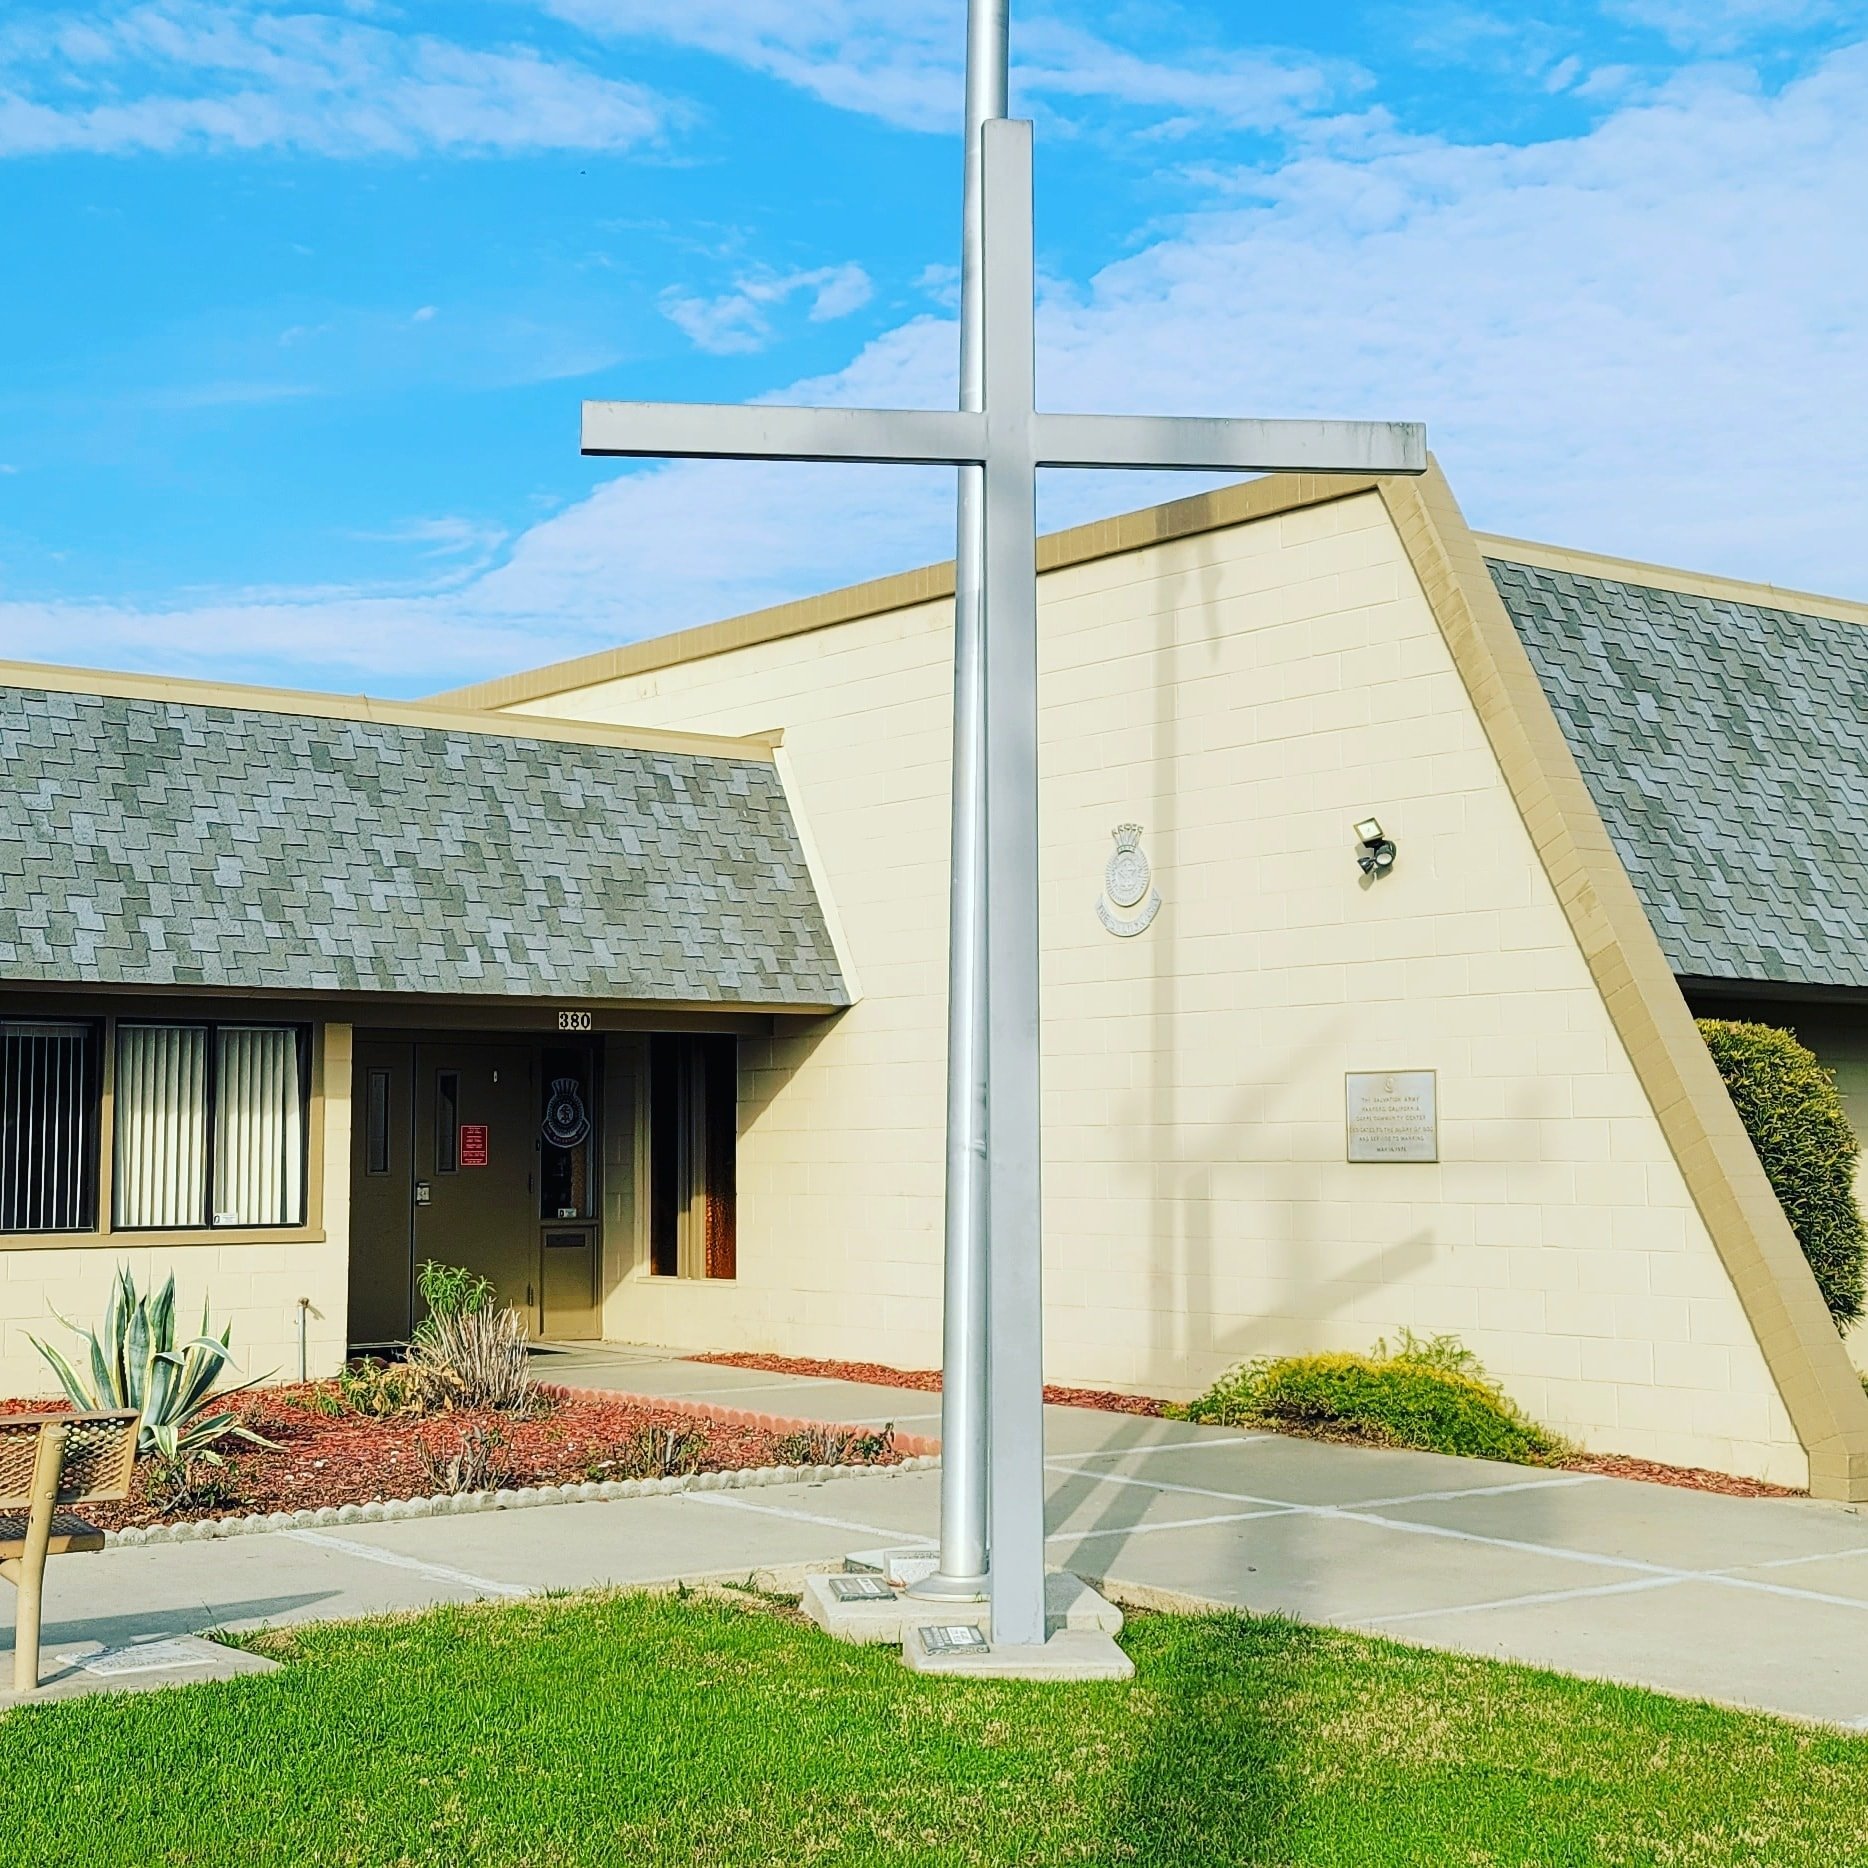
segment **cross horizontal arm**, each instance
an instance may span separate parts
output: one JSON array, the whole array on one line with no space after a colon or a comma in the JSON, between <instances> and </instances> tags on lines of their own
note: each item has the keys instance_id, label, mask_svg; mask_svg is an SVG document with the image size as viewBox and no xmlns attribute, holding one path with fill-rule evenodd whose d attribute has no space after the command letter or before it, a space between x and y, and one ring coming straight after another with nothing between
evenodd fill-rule
<instances>
[{"instance_id":1,"label":"cross horizontal arm","mask_svg":"<svg viewBox=\"0 0 1868 1868\"><path fill-rule=\"evenodd\" d=\"M588 455L669 458L824 461L956 466L982 464L986 457L986 421L978 412L856 409L601 401L583 404L582 453Z\"/></svg>"},{"instance_id":2,"label":"cross horizontal arm","mask_svg":"<svg viewBox=\"0 0 1868 1868\"><path fill-rule=\"evenodd\" d=\"M1426 431L1422 424L1312 420L1259 420L1045 414L1036 417L1035 452L1038 464L1046 467L1265 472L1422 474L1428 467Z\"/></svg>"}]
</instances>

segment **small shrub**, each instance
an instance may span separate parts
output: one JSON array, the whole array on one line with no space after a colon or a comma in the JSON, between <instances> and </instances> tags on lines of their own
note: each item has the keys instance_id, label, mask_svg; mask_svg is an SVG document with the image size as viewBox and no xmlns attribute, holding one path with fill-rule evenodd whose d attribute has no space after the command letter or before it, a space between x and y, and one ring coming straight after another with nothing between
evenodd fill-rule
<instances>
[{"instance_id":1,"label":"small shrub","mask_svg":"<svg viewBox=\"0 0 1868 1868\"><path fill-rule=\"evenodd\" d=\"M879 1430L825 1425L795 1431L780 1437L773 1446L776 1463L786 1466L872 1464L888 1456L893 1450L892 1423Z\"/></svg>"},{"instance_id":2,"label":"small shrub","mask_svg":"<svg viewBox=\"0 0 1868 1868\"><path fill-rule=\"evenodd\" d=\"M417 1281L419 1292L430 1319L454 1317L490 1308L496 1291L489 1280L464 1268L429 1260L420 1265ZM417 1336L425 1328L426 1324L417 1326Z\"/></svg>"},{"instance_id":3,"label":"small shrub","mask_svg":"<svg viewBox=\"0 0 1868 1868\"><path fill-rule=\"evenodd\" d=\"M453 1449L444 1452L423 1442L417 1448L418 1465L431 1494L455 1495L502 1489L514 1475L503 1455L504 1441L498 1429L476 1425L464 1429Z\"/></svg>"},{"instance_id":4,"label":"small shrub","mask_svg":"<svg viewBox=\"0 0 1868 1868\"><path fill-rule=\"evenodd\" d=\"M1864 1314L1864 1267L1868 1238L1853 1186L1860 1147L1844 1113L1833 1075L1792 1032L1759 1023L1705 1019L1698 1025L1773 1188L1813 1272L1823 1299L1839 1328L1858 1322Z\"/></svg>"},{"instance_id":5,"label":"small shrub","mask_svg":"<svg viewBox=\"0 0 1868 1868\"><path fill-rule=\"evenodd\" d=\"M1290 1429L1336 1439L1532 1465L1549 1464L1569 1451L1561 1441L1535 1424L1486 1376L1471 1353L1449 1337L1419 1339L1405 1332L1397 1350L1378 1342L1372 1354L1335 1353L1259 1359L1231 1372L1183 1411L1183 1417L1197 1422Z\"/></svg>"},{"instance_id":6,"label":"small shrub","mask_svg":"<svg viewBox=\"0 0 1868 1868\"><path fill-rule=\"evenodd\" d=\"M226 1511L243 1503L236 1468L211 1451L173 1456L157 1452L138 1464L137 1491L142 1501L160 1515L197 1511Z\"/></svg>"},{"instance_id":7,"label":"small shrub","mask_svg":"<svg viewBox=\"0 0 1868 1868\"><path fill-rule=\"evenodd\" d=\"M338 1376L334 1395L322 1390L314 1404L319 1412L350 1413L373 1419L417 1418L450 1410L461 1401L462 1385L450 1370L411 1362L399 1364L366 1360L347 1366Z\"/></svg>"},{"instance_id":8,"label":"small shrub","mask_svg":"<svg viewBox=\"0 0 1868 1868\"><path fill-rule=\"evenodd\" d=\"M593 1462L586 1470L591 1481L610 1479L633 1480L691 1475L702 1467L708 1451L707 1434L699 1428L644 1426L623 1442L609 1459Z\"/></svg>"},{"instance_id":9,"label":"small shrub","mask_svg":"<svg viewBox=\"0 0 1868 1868\"><path fill-rule=\"evenodd\" d=\"M208 1412L214 1384L230 1361L231 1324L217 1338L210 1333L209 1309L205 1301L199 1335L177 1346L173 1276L154 1297L139 1294L127 1266L121 1266L101 1330L85 1331L67 1322L66 1327L83 1338L90 1379L88 1384L61 1353L29 1337L58 1378L69 1401L81 1412L137 1410L141 1415L137 1446L139 1456L158 1452L172 1460L196 1453L226 1436L265 1448L271 1445L230 1411Z\"/></svg>"}]
</instances>

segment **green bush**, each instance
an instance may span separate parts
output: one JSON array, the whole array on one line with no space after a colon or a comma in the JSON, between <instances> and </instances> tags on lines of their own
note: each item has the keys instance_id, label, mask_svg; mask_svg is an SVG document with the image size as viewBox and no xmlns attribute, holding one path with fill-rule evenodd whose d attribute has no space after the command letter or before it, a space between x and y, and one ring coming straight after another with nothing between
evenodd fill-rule
<instances>
[{"instance_id":1,"label":"green bush","mask_svg":"<svg viewBox=\"0 0 1868 1868\"><path fill-rule=\"evenodd\" d=\"M1558 1439L1536 1425L1486 1376L1473 1355L1448 1336L1422 1340L1405 1331L1396 1350L1379 1340L1369 1354L1331 1353L1259 1359L1230 1372L1183 1412L1193 1422L1289 1429L1335 1439L1532 1465L1552 1464L1570 1450Z\"/></svg>"},{"instance_id":2,"label":"green bush","mask_svg":"<svg viewBox=\"0 0 1868 1868\"><path fill-rule=\"evenodd\" d=\"M478 1313L491 1308L495 1294L494 1286L488 1279L463 1268L428 1259L418 1268L418 1292L428 1313L428 1321ZM416 1335L420 1335L425 1325L418 1325Z\"/></svg>"},{"instance_id":3,"label":"green bush","mask_svg":"<svg viewBox=\"0 0 1868 1868\"><path fill-rule=\"evenodd\" d=\"M1868 1239L1853 1188L1859 1145L1844 1113L1834 1077L1792 1032L1759 1023L1706 1019L1698 1025L1812 1271L1828 1309L1840 1327L1858 1322L1864 1314L1864 1268Z\"/></svg>"}]
</instances>

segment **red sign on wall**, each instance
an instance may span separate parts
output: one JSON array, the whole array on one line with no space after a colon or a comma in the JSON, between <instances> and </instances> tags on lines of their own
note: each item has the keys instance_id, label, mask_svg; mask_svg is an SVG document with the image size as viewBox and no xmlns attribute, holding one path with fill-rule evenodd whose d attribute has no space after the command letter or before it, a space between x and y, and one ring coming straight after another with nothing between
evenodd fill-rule
<instances>
[{"instance_id":1,"label":"red sign on wall","mask_svg":"<svg viewBox=\"0 0 1868 1868\"><path fill-rule=\"evenodd\" d=\"M489 1126L484 1124L462 1124L459 1129L458 1162L461 1168L486 1168L489 1164Z\"/></svg>"}]
</instances>

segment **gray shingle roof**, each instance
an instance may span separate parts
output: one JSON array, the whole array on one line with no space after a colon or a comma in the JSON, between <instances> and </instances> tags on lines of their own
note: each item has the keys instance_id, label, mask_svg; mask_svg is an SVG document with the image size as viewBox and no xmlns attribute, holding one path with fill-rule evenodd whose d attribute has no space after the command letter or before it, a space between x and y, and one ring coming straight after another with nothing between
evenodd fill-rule
<instances>
[{"instance_id":1,"label":"gray shingle roof","mask_svg":"<svg viewBox=\"0 0 1868 1868\"><path fill-rule=\"evenodd\" d=\"M1854 623L1493 560L1491 571L1672 966L1683 977L1868 987L1868 629Z\"/></svg>"},{"instance_id":2,"label":"gray shingle roof","mask_svg":"<svg viewBox=\"0 0 1868 1868\"><path fill-rule=\"evenodd\" d=\"M273 990L664 1000L778 1006L848 1002L777 772L764 762L224 707L0 687L0 978Z\"/></svg>"}]
</instances>

